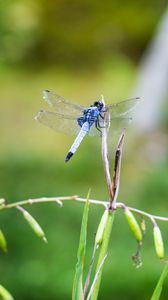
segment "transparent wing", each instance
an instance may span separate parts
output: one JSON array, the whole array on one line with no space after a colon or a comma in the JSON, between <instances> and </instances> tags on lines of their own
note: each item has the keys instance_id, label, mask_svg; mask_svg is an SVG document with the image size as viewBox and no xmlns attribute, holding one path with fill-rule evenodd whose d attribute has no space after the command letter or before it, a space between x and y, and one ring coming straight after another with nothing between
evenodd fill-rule
<instances>
[{"instance_id":1,"label":"transparent wing","mask_svg":"<svg viewBox=\"0 0 168 300\"><path fill-rule=\"evenodd\" d=\"M96 136L100 136L100 132L95 126L95 124L93 124L90 129L88 133L89 136L91 137Z\"/></svg>"},{"instance_id":2,"label":"transparent wing","mask_svg":"<svg viewBox=\"0 0 168 300\"><path fill-rule=\"evenodd\" d=\"M41 123L49 127L58 132L60 132L66 134L76 134L79 132L80 128L80 127L77 122L76 118L71 117L56 113L57 112L49 112L44 110L40 110L35 118L37 120Z\"/></svg>"},{"instance_id":3,"label":"transparent wing","mask_svg":"<svg viewBox=\"0 0 168 300\"><path fill-rule=\"evenodd\" d=\"M122 116L130 116L137 107L142 100L141 98L137 97L135 98L133 98L125 100L121 102L116 103L109 105L108 105L105 107L109 110L111 118L113 119L114 118Z\"/></svg>"},{"instance_id":4,"label":"transparent wing","mask_svg":"<svg viewBox=\"0 0 168 300\"><path fill-rule=\"evenodd\" d=\"M127 128L132 122L132 118L130 117L115 117L110 119L110 124L106 123L107 128L109 125L109 133L113 135L113 134L117 134L121 132L123 128ZM93 124L89 131L89 136L100 136L100 132L95 126L95 124ZM103 121L100 117L99 120L100 129L99 127L100 131L104 124L103 125Z\"/></svg>"},{"instance_id":5,"label":"transparent wing","mask_svg":"<svg viewBox=\"0 0 168 300\"><path fill-rule=\"evenodd\" d=\"M62 114L66 114L64 115L78 118L76 117L82 116L82 112L85 108L83 106L76 104L75 104L52 92L48 90L44 90L43 93L43 97L46 102L53 108L55 112Z\"/></svg>"},{"instance_id":6,"label":"transparent wing","mask_svg":"<svg viewBox=\"0 0 168 300\"><path fill-rule=\"evenodd\" d=\"M112 149L112 154L114 150L115 152L116 146L118 144L118 140L121 134L123 129L125 128L127 129L130 124L131 126L132 120L132 118L128 117L119 117L117 118L111 119L110 123L110 127L108 133L108 144L111 149Z\"/></svg>"},{"instance_id":7,"label":"transparent wing","mask_svg":"<svg viewBox=\"0 0 168 300\"><path fill-rule=\"evenodd\" d=\"M117 134L121 132L123 130L121 129L127 128L130 124L131 126L132 121L132 118L130 117L118 117L116 118L111 118L110 122L110 126L109 131L111 134L116 133L114 134L118 133Z\"/></svg>"}]
</instances>

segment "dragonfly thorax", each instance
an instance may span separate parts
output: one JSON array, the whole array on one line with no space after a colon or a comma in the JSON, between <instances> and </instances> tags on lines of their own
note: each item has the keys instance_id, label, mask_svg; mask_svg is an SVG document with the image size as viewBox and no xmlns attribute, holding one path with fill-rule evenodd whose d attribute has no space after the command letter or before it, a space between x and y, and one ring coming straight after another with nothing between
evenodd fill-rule
<instances>
[{"instance_id":1,"label":"dragonfly thorax","mask_svg":"<svg viewBox=\"0 0 168 300\"><path fill-rule=\"evenodd\" d=\"M99 108L95 106L92 106L86 110L84 114L84 117L86 121L93 120L97 119L100 113L100 112Z\"/></svg>"},{"instance_id":2,"label":"dragonfly thorax","mask_svg":"<svg viewBox=\"0 0 168 300\"><path fill-rule=\"evenodd\" d=\"M91 105L93 106L91 106L83 111L83 116L77 119L77 121L80 127L82 127L85 122L88 122L89 123L89 127L90 127L95 123L99 116L101 111L100 110L97 106Z\"/></svg>"},{"instance_id":3,"label":"dragonfly thorax","mask_svg":"<svg viewBox=\"0 0 168 300\"><path fill-rule=\"evenodd\" d=\"M87 119L91 117L92 118L93 118L97 119L101 112L104 106L105 105L101 102L103 101L95 101L89 108L84 111L84 115Z\"/></svg>"}]
</instances>

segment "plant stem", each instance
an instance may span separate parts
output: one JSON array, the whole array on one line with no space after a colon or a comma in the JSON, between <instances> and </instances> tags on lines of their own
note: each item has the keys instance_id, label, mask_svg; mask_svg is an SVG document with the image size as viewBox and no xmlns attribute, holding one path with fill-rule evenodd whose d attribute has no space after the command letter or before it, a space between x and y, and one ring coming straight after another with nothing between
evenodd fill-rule
<instances>
[{"instance_id":1,"label":"plant stem","mask_svg":"<svg viewBox=\"0 0 168 300\"><path fill-rule=\"evenodd\" d=\"M0 210L10 209L11 208L15 208L18 206L31 205L37 203L44 203L53 202L57 203L61 206L62 206L64 201L69 201L82 202L84 203L88 200L85 198L81 198L77 196L68 196L64 197L44 197L40 198L30 199L25 200L11 203L5 203L0 206ZM97 200L89 199L89 203L97 205L101 205L102 206L107 207L108 202L102 201Z\"/></svg>"},{"instance_id":2,"label":"plant stem","mask_svg":"<svg viewBox=\"0 0 168 300\"><path fill-rule=\"evenodd\" d=\"M108 156L108 147L107 142L108 128L106 127L106 123L109 124L110 120L110 115L108 111L104 112L103 126L101 129L101 143L102 157L104 169L105 176L108 190L110 199L110 203L112 201L113 197L111 186L111 182L110 167ZM102 101L105 107L105 102L103 96L102 97Z\"/></svg>"},{"instance_id":3,"label":"plant stem","mask_svg":"<svg viewBox=\"0 0 168 300\"><path fill-rule=\"evenodd\" d=\"M38 203L48 203L53 202L58 203L61 207L63 204L63 202L69 201L80 202L84 203L88 200L86 198L82 198L74 195L75 196L56 197L44 197L40 198L30 199L25 200L11 203L8 204L8 203L1 204L0 209L1 210L16 208L17 206L21 206L30 205ZM155 215L153 215L144 211L131 207L127 206L129 210L130 210L137 213L138 214L147 217L151 219L151 218L162 221L168 221L168 217L164 217ZM89 203L94 205L98 205L102 206L106 208L108 206L109 202L101 200L92 199L88 199ZM126 206L125 204L121 202L117 202L116 204L116 208L123 208Z\"/></svg>"},{"instance_id":4,"label":"plant stem","mask_svg":"<svg viewBox=\"0 0 168 300\"><path fill-rule=\"evenodd\" d=\"M100 286L102 273L103 269L103 267L102 266L100 270L100 267L104 258L107 254L108 247L111 233L113 221L114 219L114 210L112 213L109 209L109 213L107 223L104 232L103 241L100 247L100 251L99 255L96 269L96 273L99 272L97 280L93 289L92 296L91 295L91 300L97 300L98 295Z\"/></svg>"},{"instance_id":5,"label":"plant stem","mask_svg":"<svg viewBox=\"0 0 168 300\"><path fill-rule=\"evenodd\" d=\"M124 209L126 207L130 210L142 216L148 217L150 220L153 219L159 220L162 221L168 221L168 217L163 217L155 215L153 215L144 211L131 207L125 205L124 203L118 202L117 205L117 207Z\"/></svg>"},{"instance_id":6,"label":"plant stem","mask_svg":"<svg viewBox=\"0 0 168 300\"><path fill-rule=\"evenodd\" d=\"M122 157L122 151L124 139L125 133L125 129L123 129L122 133L119 139L115 155L115 159L114 170L113 177L111 185L112 197L110 201L110 208L114 210L116 209L116 204L119 191L120 181L120 173Z\"/></svg>"}]
</instances>

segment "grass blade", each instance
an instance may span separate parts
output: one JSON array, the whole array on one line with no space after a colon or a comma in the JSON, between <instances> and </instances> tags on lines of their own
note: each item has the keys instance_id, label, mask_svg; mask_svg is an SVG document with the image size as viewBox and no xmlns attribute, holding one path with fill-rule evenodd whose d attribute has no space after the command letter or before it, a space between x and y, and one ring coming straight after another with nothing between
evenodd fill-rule
<instances>
[{"instance_id":1,"label":"grass blade","mask_svg":"<svg viewBox=\"0 0 168 300\"><path fill-rule=\"evenodd\" d=\"M167 275L168 275L168 263L167 263L164 268L157 284L153 294L151 298L151 300L159 300L161 294L164 281L165 280Z\"/></svg>"},{"instance_id":2,"label":"grass blade","mask_svg":"<svg viewBox=\"0 0 168 300\"><path fill-rule=\"evenodd\" d=\"M114 212L109 211L108 218L104 232L103 236L103 240L101 245L100 247L100 251L99 255L96 269L96 273L98 273L98 277L96 278L96 282L93 289L92 293L91 300L97 300L98 295L100 286L102 273L103 269L103 264L101 268L100 267L103 261L107 254L108 246L110 238L112 228L114 217Z\"/></svg>"},{"instance_id":3,"label":"grass blade","mask_svg":"<svg viewBox=\"0 0 168 300\"><path fill-rule=\"evenodd\" d=\"M83 215L81 228L79 245L78 249L77 258L77 262L76 267L74 280L73 287L72 296L72 300L82 300L84 299L83 290L83 283L82 285L83 273L84 264L85 254L86 245L87 231L88 214L89 210L89 203L88 199L89 197L89 193L87 199L87 200L85 205Z\"/></svg>"},{"instance_id":4,"label":"grass blade","mask_svg":"<svg viewBox=\"0 0 168 300\"><path fill-rule=\"evenodd\" d=\"M91 287L86 300L90 300L91 294L92 296L92 292L94 288L94 286L95 286L98 279L99 274L102 268L107 257L107 254L106 254L101 263L97 272L96 273Z\"/></svg>"},{"instance_id":5,"label":"grass blade","mask_svg":"<svg viewBox=\"0 0 168 300\"><path fill-rule=\"evenodd\" d=\"M89 268L85 283L84 288L84 298L85 300L88 292L90 281L90 279L91 275L94 262L95 258L95 254L96 254L97 247L96 242L93 249L93 252Z\"/></svg>"}]
</instances>

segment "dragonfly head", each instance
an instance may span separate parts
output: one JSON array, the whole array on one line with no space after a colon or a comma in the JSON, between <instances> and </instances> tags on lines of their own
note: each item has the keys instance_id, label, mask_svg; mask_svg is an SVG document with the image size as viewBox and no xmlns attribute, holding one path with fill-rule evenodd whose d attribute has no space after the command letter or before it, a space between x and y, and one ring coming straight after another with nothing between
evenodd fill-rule
<instances>
[{"instance_id":1,"label":"dragonfly head","mask_svg":"<svg viewBox=\"0 0 168 300\"><path fill-rule=\"evenodd\" d=\"M104 106L102 101L95 101L93 105L94 106L98 108L100 111L103 107Z\"/></svg>"}]
</instances>

